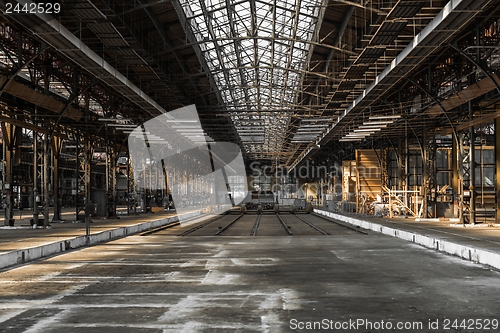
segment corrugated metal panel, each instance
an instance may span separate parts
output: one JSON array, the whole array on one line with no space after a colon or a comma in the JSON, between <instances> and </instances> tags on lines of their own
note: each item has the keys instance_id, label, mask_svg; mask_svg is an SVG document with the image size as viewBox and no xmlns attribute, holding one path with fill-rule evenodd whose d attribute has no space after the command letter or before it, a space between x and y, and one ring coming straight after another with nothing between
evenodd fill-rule
<instances>
[{"instance_id":1,"label":"corrugated metal panel","mask_svg":"<svg viewBox=\"0 0 500 333\"><path fill-rule=\"evenodd\" d=\"M405 28L407 24L407 20L385 20L382 24L377 31L370 41L369 45L388 45L392 44L394 40L398 37L399 33Z\"/></svg>"},{"instance_id":2,"label":"corrugated metal panel","mask_svg":"<svg viewBox=\"0 0 500 333\"><path fill-rule=\"evenodd\" d=\"M413 18L416 14L420 12L420 11L423 6L423 1L414 1L400 0L394 7L390 12L387 17L387 19L400 18Z\"/></svg>"},{"instance_id":3,"label":"corrugated metal panel","mask_svg":"<svg viewBox=\"0 0 500 333\"><path fill-rule=\"evenodd\" d=\"M355 192L356 194L356 161L348 160L344 160L342 163L342 201L350 201L354 202L356 199Z\"/></svg>"},{"instance_id":4,"label":"corrugated metal panel","mask_svg":"<svg viewBox=\"0 0 500 333\"><path fill-rule=\"evenodd\" d=\"M367 65L354 65L350 67L349 68L344 77L344 79L355 80L363 78L365 72L368 70L369 66Z\"/></svg>"},{"instance_id":5,"label":"corrugated metal panel","mask_svg":"<svg viewBox=\"0 0 500 333\"><path fill-rule=\"evenodd\" d=\"M339 91L348 91L352 90L356 86L357 82L351 81L342 81L339 85L337 89Z\"/></svg>"},{"instance_id":6,"label":"corrugated metal panel","mask_svg":"<svg viewBox=\"0 0 500 333\"><path fill-rule=\"evenodd\" d=\"M377 195L381 195L381 169L376 152L372 150L356 150L356 162L358 181L358 188L359 194L366 194L368 202L376 201Z\"/></svg>"},{"instance_id":7,"label":"corrugated metal panel","mask_svg":"<svg viewBox=\"0 0 500 333\"><path fill-rule=\"evenodd\" d=\"M333 95L332 100L338 101L342 101L346 99L350 92L348 91L338 91Z\"/></svg>"},{"instance_id":8,"label":"corrugated metal panel","mask_svg":"<svg viewBox=\"0 0 500 333\"><path fill-rule=\"evenodd\" d=\"M91 1L85 0L72 0L71 3L72 11L75 15L84 20L91 20L106 19L106 17Z\"/></svg>"},{"instance_id":9,"label":"corrugated metal panel","mask_svg":"<svg viewBox=\"0 0 500 333\"><path fill-rule=\"evenodd\" d=\"M355 61L354 63L355 65L360 64L371 64L376 62L381 55L383 55L386 50L386 47L373 46L365 48Z\"/></svg>"},{"instance_id":10,"label":"corrugated metal panel","mask_svg":"<svg viewBox=\"0 0 500 333\"><path fill-rule=\"evenodd\" d=\"M105 45L109 47L129 47L129 45L115 27L112 23L92 23L87 26L96 34L96 35L102 42Z\"/></svg>"}]
</instances>

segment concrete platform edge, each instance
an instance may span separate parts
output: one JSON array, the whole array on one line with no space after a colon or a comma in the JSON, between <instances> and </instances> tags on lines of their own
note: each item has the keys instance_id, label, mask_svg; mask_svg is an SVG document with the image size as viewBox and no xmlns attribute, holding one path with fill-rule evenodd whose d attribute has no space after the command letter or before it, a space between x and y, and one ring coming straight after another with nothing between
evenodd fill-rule
<instances>
[{"instance_id":1,"label":"concrete platform edge","mask_svg":"<svg viewBox=\"0 0 500 333\"><path fill-rule=\"evenodd\" d=\"M497 269L500 269L500 254L469 246L458 244L445 240L439 238L431 237L421 234L390 227L360 219L322 210L318 209L314 209L314 212L347 223L366 229L382 233L383 234L395 237L421 245L425 247L459 257L464 259L491 266Z\"/></svg>"},{"instance_id":2,"label":"concrete platform edge","mask_svg":"<svg viewBox=\"0 0 500 333\"><path fill-rule=\"evenodd\" d=\"M89 234L89 240L87 243L87 236L85 235L75 237L38 246L8 252L0 254L0 270L8 267L29 262L38 259L89 245L93 245L124 237L155 228L174 222L178 222L178 216L173 217L163 218L155 220L98 232ZM190 218L201 214L201 210L184 214L181 214L182 218Z\"/></svg>"}]
</instances>

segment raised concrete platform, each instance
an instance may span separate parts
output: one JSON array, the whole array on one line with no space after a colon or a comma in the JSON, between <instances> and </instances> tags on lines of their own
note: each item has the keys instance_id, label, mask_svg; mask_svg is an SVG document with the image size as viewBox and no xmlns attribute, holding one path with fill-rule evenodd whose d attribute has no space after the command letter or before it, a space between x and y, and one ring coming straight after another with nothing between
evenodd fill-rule
<instances>
[{"instance_id":1,"label":"raised concrete platform","mask_svg":"<svg viewBox=\"0 0 500 333\"><path fill-rule=\"evenodd\" d=\"M95 244L131 235L178 221L178 217L175 211L160 212L153 214L139 214L125 215L121 214L119 219L91 219L90 233L87 238L85 223L74 221L75 213L66 210L62 215L69 220L63 223L51 223L50 228L32 228L29 223L29 217L26 213L24 219L17 219L14 227L0 227L0 269L24 263L72 249ZM189 218L202 214L198 209L182 214L183 219Z\"/></svg>"},{"instance_id":2,"label":"raised concrete platform","mask_svg":"<svg viewBox=\"0 0 500 333\"><path fill-rule=\"evenodd\" d=\"M500 270L500 227L489 226L478 228L469 228L442 221L415 221L415 219L405 219L401 218L387 219L353 215L345 215L320 209L314 209L314 212L359 227L395 237L468 260L483 264L489 265Z\"/></svg>"}]
</instances>

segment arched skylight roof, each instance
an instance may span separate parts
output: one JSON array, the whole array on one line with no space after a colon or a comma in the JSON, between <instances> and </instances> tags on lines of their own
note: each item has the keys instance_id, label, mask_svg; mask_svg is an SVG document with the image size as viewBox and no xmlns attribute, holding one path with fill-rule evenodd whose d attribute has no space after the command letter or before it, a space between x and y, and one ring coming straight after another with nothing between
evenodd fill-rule
<instances>
[{"instance_id":1,"label":"arched skylight roof","mask_svg":"<svg viewBox=\"0 0 500 333\"><path fill-rule=\"evenodd\" d=\"M290 119L289 110L294 108L301 84L302 74L310 54L311 42L314 38L323 0L285 0L263 1L205 0L181 0L180 4L185 18L185 28L192 37L199 48L200 60L205 63L212 79L219 91L219 101L229 112L247 153L268 155L281 150Z\"/></svg>"}]
</instances>

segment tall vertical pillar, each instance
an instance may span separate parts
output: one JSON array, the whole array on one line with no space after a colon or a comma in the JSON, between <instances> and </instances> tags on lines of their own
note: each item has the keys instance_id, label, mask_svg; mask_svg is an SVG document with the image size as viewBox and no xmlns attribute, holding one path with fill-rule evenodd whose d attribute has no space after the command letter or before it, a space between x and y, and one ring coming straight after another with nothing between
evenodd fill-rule
<instances>
[{"instance_id":1,"label":"tall vertical pillar","mask_svg":"<svg viewBox=\"0 0 500 333\"><path fill-rule=\"evenodd\" d=\"M81 157L84 148L82 144L82 139L80 133L75 133L76 153L76 163L75 167L76 179L75 204L75 211L76 215L75 220L80 220L84 217L79 214L83 211L83 197L82 193L84 192L84 174L82 166L82 157Z\"/></svg>"},{"instance_id":2,"label":"tall vertical pillar","mask_svg":"<svg viewBox=\"0 0 500 333\"><path fill-rule=\"evenodd\" d=\"M457 142L458 138L453 137L452 144L452 151L451 155L452 161L451 160L452 178L452 190L453 198L454 212L453 217L459 217L460 214L458 210L460 190L460 180L461 182L459 171L459 157L460 153L459 148L459 143Z\"/></svg>"},{"instance_id":3,"label":"tall vertical pillar","mask_svg":"<svg viewBox=\"0 0 500 333\"><path fill-rule=\"evenodd\" d=\"M106 145L107 150L106 155L106 209L106 214L107 218L116 218L116 155L114 147L108 141Z\"/></svg>"},{"instance_id":4,"label":"tall vertical pillar","mask_svg":"<svg viewBox=\"0 0 500 333\"><path fill-rule=\"evenodd\" d=\"M12 163L14 142L14 126L8 123L2 122L2 130L4 145L5 157L5 176L4 189L6 197L5 215L4 222L4 226L9 226L13 225L13 213L12 178Z\"/></svg>"},{"instance_id":5,"label":"tall vertical pillar","mask_svg":"<svg viewBox=\"0 0 500 333\"><path fill-rule=\"evenodd\" d=\"M469 160L470 173L469 188L470 193L469 208L469 223L474 224L476 223L475 211L476 201L475 178L475 171L476 167L475 156L475 130L473 126L469 128L470 147ZM472 109L469 101L469 110L470 114L469 116L472 120Z\"/></svg>"},{"instance_id":6,"label":"tall vertical pillar","mask_svg":"<svg viewBox=\"0 0 500 333\"><path fill-rule=\"evenodd\" d=\"M430 192L429 189L429 171L430 167L428 153L429 155L428 143L427 145L428 138L424 129L422 141L422 163L423 169L421 189L422 199L422 206L423 218L428 218L428 201Z\"/></svg>"},{"instance_id":7,"label":"tall vertical pillar","mask_svg":"<svg viewBox=\"0 0 500 333\"><path fill-rule=\"evenodd\" d=\"M129 152L127 152L127 208L127 213L130 214L132 207L135 215L137 212L137 191L136 180L134 176L134 171L132 168L133 164Z\"/></svg>"},{"instance_id":8,"label":"tall vertical pillar","mask_svg":"<svg viewBox=\"0 0 500 333\"><path fill-rule=\"evenodd\" d=\"M400 143L399 147L400 157L398 163L399 188L397 188L401 191L407 191L408 187L408 155L409 157L408 148L407 138ZM406 203L408 195L404 192L404 199ZM418 203L414 202L412 203L415 205ZM414 211L418 211L415 208Z\"/></svg>"},{"instance_id":9,"label":"tall vertical pillar","mask_svg":"<svg viewBox=\"0 0 500 333\"><path fill-rule=\"evenodd\" d=\"M475 130L472 125L468 130L466 130L459 135L460 154L459 165L459 174L461 177L461 192L459 198L459 218L461 223L466 224L475 224L476 221L475 216L475 175ZM467 118L471 120L473 116L472 104L469 101L468 108Z\"/></svg>"},{"instance_id":10,"label":"tall vertical pillar","mask_svg":"<svg viewBox=\"0 0 500 333\"><path fill-rule=\"evenodd\" d=\"M39 187L41 182L41 171L39 170L41 162L40 159L44 157L40 154L39 150L38 139L39 135L37 131L33 131L33 140L32 144L33 158L33 188L32 192L33 198L32 197L33 207L33 223L38 226L39 218L39 213L40 191Z\"/></svg>"},{"instance_id":11,"label":"tall vertical pillar","mask_svg":"<svg viewBox=\"0 0 500 333\"><path fill-rule=\"evenodd\" d=\"M90 141L87 134L78 133L76 137L77 139L77 191L76 208L77 220L84 218L80 213L85 213L86 205L90 203L90 161L92 152L91 151Z\"/></svg>"},{"instance_id":12,"label":"tall vertical pillar","mask_svg":"<svg viewBox=\"0 0 500 333\"><path fill-rule=\"evenodd\" d=\"M43 143L43 177L42 175L43 187L44 208L43 212L44 220L44 227L47 227L49 224L49 207L50 203L49 184L50 180L49 169L49 145L50 135L46 134L42 137L44 138Z\"/></svg>"},{"instance_id":13,"label":"tall vertical pillar","mask_svg":"<svg viewBox=\"0 0 500 333\"><path fill-rule=\"evenodd\" d=\"M143 163L143 169L144 171L142 175L142 185L143 183L142 190L142 199L143 197L141 208L142 212L146 213L151 211L149 209L150 200L149 202L150 194L150 189L149 185L150 175L150 169L148 163L147 165L145 161Z\"/></svg>"},{"instance_id":14,"label":"tall vertical pillar","mask_svg":"<svg viewBox=\"0 0 500 333\"><path fill-rule=\"evenodd\" d=\"M88 237L90 234L90 215L92 211L91 206L90 194L91 189L90 176L91 168L91 164L92 152L88 133L85 133L84 138L84 147L85 145L84 154L84 163L83 167L84 179L84 207L86 228L87 242L88 244L90 240Z\"/></svg>"},{"instance_id":15,"label":"tall vertical pillar","mask_svg":"<svg viewBox=\"0 0 500 333\"><path fill-rule=\"evenodd\" d=\"M163 207L169 209L170 207L170 198L171 196L169 187L168 172L164 159L161 159L161 164L164 182L165 191L164 192L164 198L162 199L166 198L166 202L164 199L163 202ZM199 193L201 192L196 192Z\"/></svg>"},{"instance_id":16,"label":"tall vertical pillar","mask_svg":"<svg viewBox=\"0 0 500 333\"><path fill-rule=\"evenodd\" d=\"M423 163L424 167L423 171L423 183L422 185L424 189L423 193L424 217L435 217L436 209L435 203L436 197L436 173L437 169L436 162L436 153L437 147L435 138L429 138L424 134L423 147L424 151L423 158ZM432 216L429 216L429 207L433 211Z\"/></svg>"},{"instance_id":17,"label":"tall vertical pillar","mask_svg":"<svg viewBox=\"0 0 500 333\"><path fill-rule=\"evenodd\" d=\"M475 224L475 216L473 208L475 198L474 195L474 177L473 179L474 174L473 169L475 168L474 163L474 148L473 150L474 142L474 130L472 127L471 129L463 132L459 135L460 145L459 152L459 174L460 178L459 197L459 219L462 224Z\"/></svg>"},{"instance_id":18,"label":"tall vertical pillar","mask_svg":"<svg viewBox=\"0 0 500 333\"><path fill-rule=\"evenodd\" d=\"M54 136L51 141L52 146L53 166L53 202L54 212L52 221L54 222L62 220L61 216L62 200L60 194L59 184L60 180L59 173L60 175L59 164L60 155L62 148L62 139L56 136Z\"/></svg>"},{"instance_id":19,"label":"tall vertical pillar","mask_svg":"<svg viewBox=\"0 0 500 333\"><path fill-rule=\"evenodd\" d=\"M500 117L495 120L495 153L496 175L496 180L495 184L496 196L496 214L495 221L497 224L500 223Z\"/></svg>"},{"instance_id":20,"label":"tall vertical pillar","mask_svg":"<svg viewBox=\"0 0 500 333\"><path fill-rule=\"evenodd\" d=\"M388 161L389 157L388 150L387 148L381 148L380 151L380 157L381 177L381 182L382 188L390 188L389 176Z\"/></svg>"}]
</instances>

